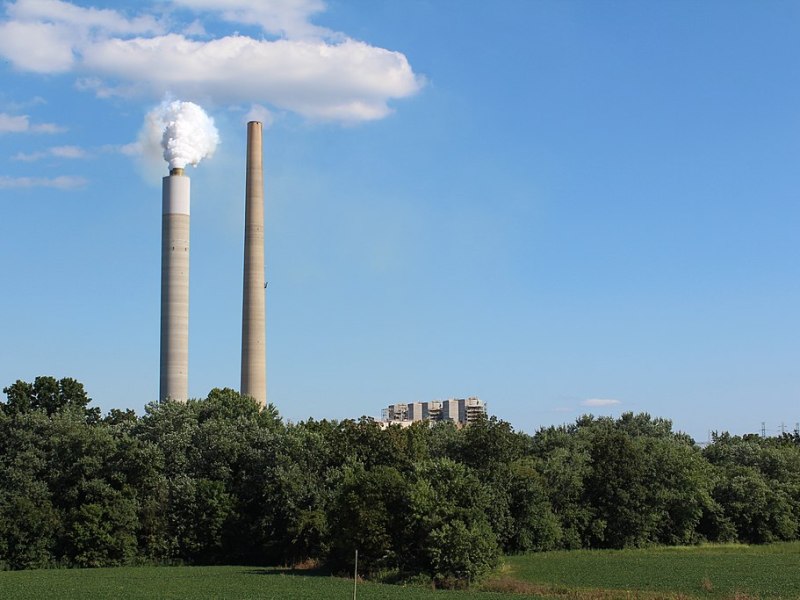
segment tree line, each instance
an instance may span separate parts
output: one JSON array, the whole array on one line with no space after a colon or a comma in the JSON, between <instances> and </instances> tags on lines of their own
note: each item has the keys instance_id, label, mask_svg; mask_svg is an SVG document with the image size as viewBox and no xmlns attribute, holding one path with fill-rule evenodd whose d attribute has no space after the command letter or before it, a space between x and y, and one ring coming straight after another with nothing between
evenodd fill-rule
<instances>
[{"instance_id":1,"label":"tree line","mask_svg":"<svg viewBox=\"0 0 800 600\"><path fill-rule=\"evenodd\" d=\"M17 569L53 566L96 567L139 563L318 564L337 572L351 571L355 549L359 551L359 572L389 580L425 579L447 587L474 581L496 566L500 554L578 548L612 548L736 541L754 543L796 539L800 534L800 439L795 433L769 438L718 434L702 449L688 435L673 431L670 420L626 412L619 418L583 416L571 424L539 429L533 436L514 430L510 424L492 417L461 429L449 424L394 426L383 429L371 419L285 423L272 405L261 411L253 400L229 389L213 389L206 399L148 404L143 415L115 409L102 416L77 380L40 377L31 383L18 381L3 390L8 400L0 403L0 568Z\"/></svg>"}]
</instances>

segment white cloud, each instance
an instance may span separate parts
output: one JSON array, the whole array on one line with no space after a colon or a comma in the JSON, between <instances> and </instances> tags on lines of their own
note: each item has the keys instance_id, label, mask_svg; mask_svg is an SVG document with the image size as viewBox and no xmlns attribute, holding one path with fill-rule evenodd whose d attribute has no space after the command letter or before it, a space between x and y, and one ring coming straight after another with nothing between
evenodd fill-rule
<instances>
[{"instance_id":1,"label":"white cloud","mask_svg":"<svg viewBox=\"0 0 800 600\"><path fill-rule=\"evenodd\" d=\"M68 145L66 146L59 146L50 148L49 152L54 156L62 158L76 159L85 158L87 155L86 151L79 147Z\"/></svg>"},{"instance_id":2,"label":"white cloud","mask_svg":"<svg viewBox=\"0 0 800 600\"><path fill-rule=\"evenodd\" d=\"M274 121L274 118L270 110L260 104L254 104L244 116L244 122L254 121L258 121L263 124L264 128L268 128Z\"/></svg>"},{"instance_id":3,"label":"white cloud","mask_svg":"<svg viewBox=\"0 0 800 600\"><path fill-rule=\"evenodd\" d=\"M139 86L134 84L124 85L107 85L104 81L97 77L78 78L75 82L75 88L81 91L88 91L92 92L99 98L108 99L106 98L120 97L124 98L134 96L140 93Z\"/></svg>"},{"instance_id":4,"label":"white cloud","mask_svg":"<svg viewBox=\"0 0 800 600\"><path fill-rule=\"evenodd\" d=\"M113 34L137 34L162 32L163 28L156 19L151 16L144 16L128 19L116 11L107 9L84 8L71 3L60 0L17 0L7 6L6 12L14 21L37 22L52 22L72 27L79 31L84 31L96 29Z\"/></svg>"},{"instance_id":5,"label":"white cloud","mask_svg":"<svg viewBox=\"0 0 800 600\"><path fill-rule=\"evenodd\" d=\"M202 99L219 104L255 104L295 112L313 120L358 121L381 119L390 113L390 100L412 96L422 87L423 79L416 75L403 54L333 34L312 24L309 19L325 7L319 0L280 0L252 4L243 0L176 0L179 5L195 10L211 11L230 21L259 25L264 31L283 34L284 39L266 40L236 34L203 41L188 38L184 33L160 33L161 23L152 17L126 18L114 11L86 9L58 0L20 0L7 6L8 19L0 24L0 53L17 69L42 73L76 72L78 89L91 90L99 97L146 95L160 99L167 91L182 97Z\"/></svg>"},{"instance_id":6,"label":"white cloud","mask_svg":"<svg viewBox=\"0 0 800 600\"><path fill-rule=\"evenodd\" d=\"M48 157L53 157L71 159L80 159L85 158L89 155L85 150L79 147L67 145L68 146L60 146L52 147L44 151L29 153L19 153L12 157L13 160L29 162L36 161Z\"/></svg>"},{"instance_id":7,"label":"white cloud","mask_svg":"<svg viewBox=\"0 0 800 600\"><path fill-rule=\"evenodd\" d=\"M74 189L86 186L89 182L85 178L72 176L60 176L51 178L43 177L16 177L0 176L0 189L23 188L45 187L59 189Z\"/></svg>"},{"instance_id":8,"label":"white cloud","mask_svg":"<svg viewBox=\"0 0 800 600\"><path fill-rule=\"evenodd\" d=\"M20 101L12 101L3 99L4 95L1 91L0 94L0 109L16 112L35 106L47 104L46 100L40 96L35 96L26 100Z\"/></svg>"},{"instance_id":9,"label":"white cloud","mask_svg":"<svg viewBox=\"0 0 800 600\"><path fill-rule=\"evenodd\" d=\"M182 29L181 33L186 36L191 37L199 37L206 36L207 34L206 30L202 23L198 20L196 20L191 23Z\"/></svg>"},{"instance_id":10,"label":"white cloud","mask_svg":"<svg viewBox=\"0 0 800 600\"><path fill-rule=\"evenodd\" d=\"M142 153L141 143L137 141L138 142L134 142L119 146L117 149L121 154L128 156L136 156Z\"/></svg>"},{"instance_id":11,"label":"white cloud","mask_svg":"<svg viewBox=\"0 0 800 600\"><path fill-rule=\"evenodd\" d=\"M9 21L0 24L0 54L10 61L18 70L42 73L59 73L69 71L74 65L73 49L76 39L68 28L51 23Z\"/></svg>"},{"instance_id":12,"label":"white cloud","mask_svg":"<svg viewBox=\"0 0 800 600\"><path fill-rule=\"evenodd\" d=\"M10 158L15 161L32 162L40 160L48 156L48 152L40 152L26 153L20 152Z\"/></svg>"},{"instance_id":13,"label":"white cloud","mask_svg":"<svg viewBox=\"0 0 800 600\"><path fill-rule=\"evenodd\" d=\"M23 132L28 131L30 126L28 118L26 115L14 116L3 113L0 113L0 132L6 133L7 132Z\"/></svg>"},{"instance_id":14,"label":"white cloud","mask_svg":"<svg viewBox=\"0 0 800 600\"><path fill-rule=\"evenodd\" d=\"M26 133L30 132L37 133L59 133L67 130L60 126L50 123L31 123L28 115L10 115L6 113L0 113L0 134L5 133Z\"/></svg>"},{"instance_id":15,"label":"white cloud","mask_svg":"<svg viewBox=\"0 0 800 600\"><path fill-rule=\"evenodd\" d=\"M174 0L174 3L195 10L217 13L226 21L259 26L267 33L294 39L329 37L334 34L330 30L314 25L310 21L311 17L325 10L325 3L320 0L272 0L268 2L248 0Z\"/></svg>"},{"instance_id":16,"label":"white cloud","mask_svg":"<svg viewBox=\"0 0 800 600\"><path fill-rule=\"evenodd\" d=\"M45 133L50 134L61 133L67 131L67 128L62 126L51 123L43 123L39 124L32 124L30 127L30 131L37 133Z\"/></svg>"},{"instance_id":17,"label":"white cloud","mask_svg":"<svg viewBox=\"0 0 800 600\"><path fill-rule=\"evenodd\" d=\"M611 399L602 399L596 398L594 399L588 399L581 402L581 406L590 407L607 407L616 405L621 404L621 400Z\"/></svg>"},{"instance_id":18,"label":"white cloud","mask_svg":"<svg viewBox=\"0 0 800 600\"><path fill-rule=\"evenodd\" d=\"M164 32L163 28L151 15L129 19L110 9L85 8L59 0L17 0L6 5L7 21L0 23L0 54L6 58L19 70L43 73L65 73L76 67L81 49L92 44L95 40L111 35L132 35Z\"/></svg>"},{"instance_id":19,"label":"white cloud","mask_svg":"<svg viewBox=\"0 0 800 600\"><path fill-rule=\"evenodd\" d=\"M232 36L206 42L193 41L177 33L152 38L116 39L99 42L84 51L84 66L93 72L145 85L156 95L160 96L169 91L181 96L194 97L208 95L221 104L259 100L313 119L354 121L378 119L389 114L388 99L412 96L422 85L403 55L352 40L333 45L322 42L261 41L242 36Z\"/></svg>"}]
</instances>

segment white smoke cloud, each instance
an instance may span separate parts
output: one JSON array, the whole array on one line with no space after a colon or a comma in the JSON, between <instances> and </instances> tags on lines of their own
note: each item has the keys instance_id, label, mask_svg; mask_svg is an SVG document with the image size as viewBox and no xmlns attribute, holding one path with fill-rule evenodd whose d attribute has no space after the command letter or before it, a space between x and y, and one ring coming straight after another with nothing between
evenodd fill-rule
<instances>
[{"instance_id":1,"label":"white smoke cloud","mask_svg":"<svg viewBox=\"0 0 800 600\"><path fill-rule=\"evenodd\" d=\"M165 100L146 115L144 127L140 139L140 148L143 154L151 155L159 151L163 151L163 157L169 164L170 169L183 168L189 164L195 166L203 159L212 156L219 141L219 135L213 121L200 106L191 102Z\"/></svg>"}]
</instances>

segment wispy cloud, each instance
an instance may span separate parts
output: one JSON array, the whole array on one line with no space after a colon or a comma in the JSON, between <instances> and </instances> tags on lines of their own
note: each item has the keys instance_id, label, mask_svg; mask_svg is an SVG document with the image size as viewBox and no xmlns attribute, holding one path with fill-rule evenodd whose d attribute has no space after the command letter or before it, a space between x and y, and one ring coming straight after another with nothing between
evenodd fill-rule
<instances>
[{"instance_id":1,"label":"wispy cloud","mask_svg":"<svg viewBox=\"0 0 800 600\"><path fill-rule=\"evenodd\" d=\"M274 118L270 110L260 104L254 104L246 114L245 113L244 119L246 122L251 121L258 121L262 123L264 127L268 127L274 122Z\"/></svg>"},{"instance_id":2,"label":"wispy cloud","mask_svg":"<svg viewBox=\"0 0 800 600\"><path fill-rule=\"evenodd\" d=\"M125 144L107 144L100 147L99 151L108 154L121 154L127 156L137 156L142 153L141 142L137 141Z\"/></svg>"},{"instance_id":3,"label":"wispy cloud","mask_svg":"<svg viewBox=\"0 0 800 600\"><path fill-rule=\"evenodd\" d=\"M588 407L607 407L621 404L621 400L611 399L604 399L595 398L591 399L588 399L581 402L581 406Z\"/></svg>"},{"instance_id":4,"label":"wispy cloud","mask_svg":"<svg viewBox=\"0 0 800 600\"><path fill-rule=\"evenodd\" d=\"M81 159L89 157L89 153L77 146L65 145L67 146L58 146L52 147L44 151L28 153L18 153L11 158L14 160L28 162L38 161L44 158L51 157L70 159Z\"/></svg>"},{"instance_id":5,"label":"wispy cloud","mask_svg":"<svg viewBox=\"0 0 800 600\"><path fill-rule=\"evenodd\" d=\"M89 156L86 151L79 147L71 145L64 146L59 146L50 148L49 151L52 155L60 158L79 159Z\"/></svg>"},{"instance_id":6,"label":"wispy cloud","mask_svg":"<svg viewBox=\"0 0 800 600\"><path fill-rule=\"evenodd\" d=\"M25 188L33 188L40 187L60 189L64 190L80 188L84 187L88 184L88 180L82 177L70 176L59 176L51 178L45 177L16 177L0 176L0 189Z\"/></svg>"},{"instance_id":7,"label":"wispy cloud","mask_svg":"<svg viewBox=\"0 0 800 600\"><path fill-rule=\"evenodd\" d=\"M326 8L322 0L275 0L267 3L247 0L173 0L173 4L204 17L214 17L233 24L254 25L278 39L242 35L232 30L230 35L209 39L196 39L179 23L170 31L165 22L151 15L130 18L118 11L84 8L65 1L17 0L6 5L6 20L0 20L0 55L19 70L38 73L78 73L78 87L102 97L144 95L160 99L167 91L185 97L203 97L219 105L263 103L274 109L291 111L311 119L350 122L380 119L391 113L390 101L416 94L424 84L402 53L370 45L315 25L311 19ZM190 31L202 31L197 23Z\"/></svg>"},{"instance_id":8,"label":"wispy cloud","mask_svg":"<svg viewBox=\"0 0 800 600\"><path fill-rule=\"evenodd\" d=\"M21 101L17 100L6 100L4 94L0 91L0 108L4 111L18 112L33 107L46 104L46 100L40 96L35 96Z\"/></svg>"},{"instance_id":9,"label":"wispy cloud","mask_svg":"<svg viewBox=\"0 0 800 600\"><path fill-rule=\"evenodd\" d=\"M66 127L51 123L41 123L37 124L32 124L29 131L36 133L42 133L51 134L62 133L67 131Z\"/></svg>"},{"instance_id":10,"label":"wispy cloud","mask_svg":"<svg viewBox=\"0 0 800 600\"><path fill-rule=\"evenodd\" d=\"M0 134L5 133L59 133L67 130L65 128L51 123L31 123L30 119L28 115L11 115L7 113L0 113Z\"/></svg>"},{"instance_id":11,"label":"wispy cloud","mask_svg":"<svg viewBox=\"0 0 800 600\"><path fill-rule=\"evenodd\" d=\"M27 131L30 126L27 116L23 115L18 116L14 116L4 113L0 113L0 132L6 133L10 132L14 133Z\"/></svg>"},{"instance_id":12,"label":"wispy cloud","mask_svg":"<svg viewBox=\"0 0 800 600\"><path fill-rule=\"evenodd\" d=\"M173 0L175 4L181 5L194 10L218 14L226 21L234 23L256 25L269 34L294 39L305 39L336 36L331 30L311 24L311 17L325 11L325 3L321 0L273 0L269 2L254 2L250 0Z\"/></svg>"}]
</instances>

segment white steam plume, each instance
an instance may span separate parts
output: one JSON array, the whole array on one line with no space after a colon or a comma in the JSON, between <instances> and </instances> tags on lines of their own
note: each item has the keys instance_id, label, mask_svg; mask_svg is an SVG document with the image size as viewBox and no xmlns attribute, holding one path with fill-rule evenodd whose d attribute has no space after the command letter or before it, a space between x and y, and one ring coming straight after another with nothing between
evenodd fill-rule
<instances>
[{"instance_id":1,"label":"white steam plume","mask_svg":"<svg viewBox=\"0 0 800 600\"><path fill-rule=\"evenodd\" d=\"M140 141L145 152L162 148L164 160L168 161L170 169L183 168L188 164L195 166L204 158L212 156L219 141L219 135L212 118L207 115L200 106L191 102L166 100L147 114L143 132Z\"/></svg>"}]
</instances>

